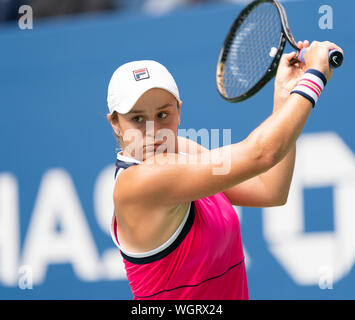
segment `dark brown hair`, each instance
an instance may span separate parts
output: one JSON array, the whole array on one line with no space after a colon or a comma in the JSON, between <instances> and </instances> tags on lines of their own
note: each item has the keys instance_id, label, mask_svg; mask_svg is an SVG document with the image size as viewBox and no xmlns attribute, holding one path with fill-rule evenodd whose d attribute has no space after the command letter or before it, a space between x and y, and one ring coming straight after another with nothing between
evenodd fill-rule
<instances>
[{"instance_id":1,"label":"dark brown hair","mask_svg":"<svg viewBox=\"0 0 355 320\"><path fill-rule=\"evenodd\" d=\"M117 111L113 111L111 115L111 120L113 123L117 123L119 122L118 113ZM118 145L118 149L122 149L121 148L120 138L115 131L113 131L113 134L116 139L117 145Z\"/></svg>"}]
</instances>

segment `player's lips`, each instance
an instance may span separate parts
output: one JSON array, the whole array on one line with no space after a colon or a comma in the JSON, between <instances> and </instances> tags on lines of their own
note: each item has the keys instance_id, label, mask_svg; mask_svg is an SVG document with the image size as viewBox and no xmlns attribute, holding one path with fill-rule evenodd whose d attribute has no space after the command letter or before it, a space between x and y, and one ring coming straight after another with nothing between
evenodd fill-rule
<instances>
[{"instance_id":1,"label":"player's lips","mask_svg":"<svg viewBox=\"0 0 355 320\"><path fill-rule=\"evenodd\" d=\"M144 146L147 150L147 148L150 149L154 148L155 151L162 143L161 141L161 143L157 143L151 144Z\"/></svg>"}]
</instances>

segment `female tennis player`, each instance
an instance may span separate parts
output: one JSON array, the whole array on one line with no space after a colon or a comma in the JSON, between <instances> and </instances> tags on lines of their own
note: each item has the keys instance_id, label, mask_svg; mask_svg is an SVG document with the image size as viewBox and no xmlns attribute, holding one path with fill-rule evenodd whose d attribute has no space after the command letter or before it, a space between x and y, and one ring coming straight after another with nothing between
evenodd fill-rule
<instances>
[{"instance_id":1,"label":"female tennis player","mask_svg":"<svg viewBox=\"0 0 355 320\"><path fill-rule=\"evenodd\" d=\"M296 56L296 52L283 55L276 75L274 93L274 106L272 114L243 141L216 149L209 150L188 139L176 136L182 109L178 88L172 76L165 67L154 61L136 61L125 64L117 69L111 78L108 90L108 105L110 112L107 116L123 150L117 153L114 194L114 212L111 231L113 239L122 254L130 286L135 299L201 299L205 300L224 299L249 299L239 220L232 205L258 207L278 206L286 203L293 172L295 157L295 143L303 128L315 102L310 96L309 89L318 96L332 73L328 61L328 52L332 49L342 50L331 42L313 42L311 46L305 41L298 44L300 48L307 47L306 63L290 64L291 59ZM215 174L216 162L205 160L218 158L221 164L230 162L230 169L223 174ZM309 69L314 77L309 81Z\"/></svg>"}]
</instances>

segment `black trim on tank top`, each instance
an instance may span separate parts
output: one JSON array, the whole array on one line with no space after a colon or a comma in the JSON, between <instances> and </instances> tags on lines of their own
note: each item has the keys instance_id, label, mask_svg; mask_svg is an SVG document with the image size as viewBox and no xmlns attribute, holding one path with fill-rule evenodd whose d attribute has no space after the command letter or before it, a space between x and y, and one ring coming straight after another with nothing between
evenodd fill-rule
<instances>
[{"instance_id":1,"label":"black trim on tank top","mask_svg":"<svg viewBox=\"0 0 355 320\"><path fill-rule=\"evenodd\" d=\"M129 262L135 264L139 264L139 265L151 263L162 259L174 251L182 242L186 237L190 230L193 224L195 217L195 205L193 200L191 203L190 209L188 213L188 217L181 231L175 240L168 247L161 251L151 256L138 258L129 256L120 251L123 258Z\"/></svg>"},{"instance_id":2,"label":"black trim on tank top","mask_svg":"<svg viewBox=\"0 0 355 320\"><path fill-rule=\"evenodd\" d=\"M116 179L117 174L119 169L126 169L131 166L136 165L138 165L138 163L130 163L117 159L116 162L115 167L115 171L114 178Z\"/></svg>"}]
</instances>

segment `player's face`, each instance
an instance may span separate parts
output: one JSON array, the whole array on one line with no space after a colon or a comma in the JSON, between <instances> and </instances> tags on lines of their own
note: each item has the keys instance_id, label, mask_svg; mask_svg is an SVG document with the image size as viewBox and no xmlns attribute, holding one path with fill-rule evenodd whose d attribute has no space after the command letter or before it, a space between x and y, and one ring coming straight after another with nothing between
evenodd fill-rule
<instances>
[{"instance_id":1,"label":"player's face","mask_svg":"<svg viewBox=\"0 0 355 320\"><path fill-rule=\"evenodd\" d=\"M173 153L177 152L177 130L180 120L180 116L181 106L173 95L167 91L162 89L154 88L143 94L128 114L119 114L119 119L120 133L125 137L122 146L124 153L129 154L139 160L144 160L150 157L156 153L168 152Z\"/></svg>"}]
</instances>

